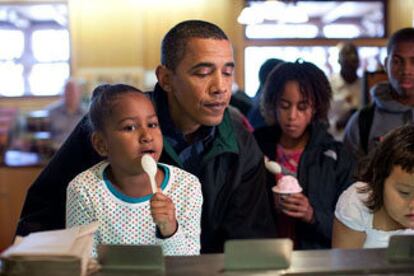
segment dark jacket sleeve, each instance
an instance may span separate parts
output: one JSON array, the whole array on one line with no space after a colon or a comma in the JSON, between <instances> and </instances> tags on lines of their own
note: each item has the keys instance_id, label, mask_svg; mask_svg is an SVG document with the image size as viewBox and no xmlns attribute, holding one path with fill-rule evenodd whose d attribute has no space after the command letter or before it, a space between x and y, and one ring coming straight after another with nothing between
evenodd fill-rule
<instances>
[{"instance_id":1,"label":"dark jacket sleeve","mask_svg":"<svg viewBox=\"0 0 414 276\"><path fill-rule=\"evenodd\" d=\"M29 189L27 194L18 225L16 234L24 236L31 232L65 228L65 215L66 189L69 182L78 174L100 161L101 157L95 152L90 142L89 135L89 130L86 115L78 124L62 146L50 161Z\"/></svg>"},{"instance_id":2,"label":"dark jacket sleeve","mask_svg":"<svg viewBox=\"0 0 414 276\"><path fill-rule=\"evenodd\" d=\"M304 249L313 249L318 248L317 244L322 245L321 248L329 248L332 235L332 229L334 214L336 203L341 193L349 186L353 183L354 162L350 154L346 152L342 144L337 144L336 149L337 160L334 169L335 173L334 174L335 179L325 178L322 173L319 177L322 184L331 186L329 191L327 190L322 190L317 197L311 196L309 198L314 209L314 223L310 224L305 223L301 223L301 231L305 237L302 245ZM308 244L306 240L314 241ZM319 189L324 189L321 185ZM313 202L319 202L316 204Z\"/></svg>"},{"instance_id":3,"label":"dark jacket sleeve","mask_svg":"<svg viewBox=\"0 0 414 276\"><path fill-rule=\"evenodd\" d=\"M335 185L336 189L335 193L335 197L333 201L335 203L332 207L331 211L326 214L322 213L316 212L315 217L317 222L318 230L331 240L332 234L332 227L335 207L339 197L344 190L350 186L353 182L354 163L352 158L349 153L344 150L344 147L341 146L337 151L338 157L338 161L336 169L336 174Z\"/></svg>"},{"instance_id":4,"label":"dark jacket sleeve","mask_svg":"<svg viewBox=\"0 0 414 276\"><path fill-rule=\"evenodd\" d=\"M239 136L240 156L239 162L241 173L241 179L238 186L234 189L229 209L225 219L225 228L229 239L233 239L272 238L276 237L276 231L269 201L269 195L266 186L266 171L264 165L263 155L252 134L242 129L238 129Z\"/></svg>"}]
</instances>

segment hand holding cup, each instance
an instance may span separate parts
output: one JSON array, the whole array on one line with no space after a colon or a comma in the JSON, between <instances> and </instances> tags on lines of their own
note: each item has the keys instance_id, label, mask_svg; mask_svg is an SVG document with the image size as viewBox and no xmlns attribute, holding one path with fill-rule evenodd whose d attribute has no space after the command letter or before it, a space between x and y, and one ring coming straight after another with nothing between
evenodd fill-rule
<instances>
[{"instance_id":1,"label":"hand holding cup","mask_svg":"<svg viewBox=\"0 0 414 276\"><path fill-rule=\"evenodd\" d=\"M293 194L301 193L302 189L298 181L295 177L288 175L281 177L278 182L277 185L272 188L273 193L274 197L274 201L275 207L278 211L282 211L283 207L283 201L288 197Z\"/></svg>"}]
</instances>

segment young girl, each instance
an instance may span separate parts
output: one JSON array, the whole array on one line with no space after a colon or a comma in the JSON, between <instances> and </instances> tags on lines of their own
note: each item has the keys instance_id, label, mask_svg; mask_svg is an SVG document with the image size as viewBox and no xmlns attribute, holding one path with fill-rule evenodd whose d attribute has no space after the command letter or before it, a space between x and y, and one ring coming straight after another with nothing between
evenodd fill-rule
<instances>
[{"instance_id":1,"label":"young girl","mask_svg":"<svg viewBox=\"0 0 414 276\"><path fill-rule=\"evenodd\" d=\"M165 255L199 255L200 245L200 221L202 202L201 185L196 177L176 167L158 163L156 178L158 192L152 194L149 178L141 166L141 159L144 154L150 154L156 161L160 157L163 146L162 136L153 104L145 94L133 87L121 84L116 85L101 85L94 90L89 113L89 119L93 132L91 136L92 145L98 153L106 159L80 174L71 181L67 189L66 223L67 227L99 221L100 226L96 234L93 253L96 257L96 248L98 244L157 244L161 246Z\"/></svg>"},{"instance_id":2,"label":"young girl","mask_svg":"<svg viewBox=\"0 0 414 276\"><path fill-rule=\"evenodd\" d=\"M264 154L271 160L277 161L282 167L282 173L276 176L269 174L269 190L275 185L279 177L286 175L296 176L303 190L303 192L284 197L280 211L276 210L278 201L275 196L274 215L277 227L278 237L288 237L294 240L296 249L306 249L327 248L331 247L331 238L333 217L336 203L340 193L351 184L351 177L353 166L352 158L345 152L341 143L335 141L327 132L327 115L331 98L331 90L328 80L322 71L312 63L299 61L284 63L273 69L267 79L262 98L262 112L269 126L255 130L255 136Z\"/></svg>"},{"instance_id":3,"label":"young girl","mask_svg":"<svg viewBox=\"0 0 414 276\"><path fill-rule=\"evenodd\" d=\"M390 236L397 234L414 234L414 125L407 125L393 130L388 134L369 158L368 164L364 164L359 180L351 186L341 195L336 207L332 246L342 248L358 248L387 247Z\"/></svg>"}]
</instances>

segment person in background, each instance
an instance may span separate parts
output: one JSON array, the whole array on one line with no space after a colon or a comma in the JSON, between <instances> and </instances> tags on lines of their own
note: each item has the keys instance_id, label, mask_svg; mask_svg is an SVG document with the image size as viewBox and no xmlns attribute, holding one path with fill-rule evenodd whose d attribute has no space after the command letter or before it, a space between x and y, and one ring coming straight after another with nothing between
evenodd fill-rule
<instances>
[{"instance_id":1,"label":"person in background","mask_svg":"<svg viewBox=\"0 0 414 276\"><path fill-rule=\"evenodd\" d=\"M81 98L82 94L81 87L78 82L74 79L69 79L65 85L63 94L62 99L55 103L47 107L48 115L50 119L50 126L51 138L53 142L56 151L63 143L78 123L87 112L86 108L81 105Z\"/></svg>"},{"instance_id":2,"label":"person in background","mask_svg":"<svg viewBox=\"0 0 414 276\"><path fill-rule=\"evenodd\" d=\"M363 158L369 152L376 147L386 133L395 128L402 125L414 123L414 28L404 28L394 33L389 39L387 45L387 56L384 62L389 81L384 83L377 84L370 92L373 104L357 112L352 116L345 129L344 144L353 155L356 160Z\"/></svg>"},{"instance_id":3,"label":"person in background","mask_svg":"<svg viewBox=\"0 0 414 276\"><path fill-rule=\"evenodd\" d=\"M234 117L239 117L239 119L246 128L251 134L254 130L247 117L247 113L248 113L252 106L252 101L250 97L246 95L244 91L241 90L235 82L233 82L232 89L232 95L230 100L230 104L228 107L229 112L232 113L233 118Z\"/></svg>"},{"instance_id":4,"label":"person in background","mask_svg":"<svg viewBox=\"0 0 414 276\"><path fill-rule=\"evenodd\" d=\"M267 125L264 119L260 110L260 99L262 95L262 90L268 75L274 67L283 62L282 60L274 58L270 58L263 63L259 70L259 75L258 73L259 81L259 86L257 91L253 99L253 106L250 111L248 115L249 122L250 122L253 128L259 128Z\"/></svg>"},{"instance_id":5,"label":"person in background","mask_svg":"<svg viewBox=\"0 0 414 276\"><path fill-rule=\"evenodd\" d=\"M357 182L348 188L341 196L337 203L333 228L333 235L332 246L338 248L361 248L388 247L389 238L393 235L401 235L405 234L414 235L414 125L405 125L391 131L370 155L367 161L360 164L361 172Z\"/></svg>"},{"instance_id":6,"label":"person in background","mask_svg":"<svg viewBox=\"0 0 414 276\"><path fill-rule=\"evenodd\" d=\"M294 241L296 249L307 249L330 248L331 242L332 226L336 202L340 195L352 182L353 161L340 142L335 141L327 131L327 118L331 97L331 88L328 80L323 71L313 64L301 60L294 62L284 62L273 69L268 76L263 92L262 103L263 115L269 125L255 130L254 134L261 149L268 158L280 164L282 168L281 174L273 175L268 174L268 191L272 188L283 175L291 175L296 177L303 190L301 193L292 194L283 198L281 205L281 212L279 212L277 198L274 203L274 215L278 237L283 238L290 238Z\"/></svg>"},{"instance_id":7,"label":"person in background","mask_svg":"<svg viewBox=\"0 0 414 276\"><path fill-rule=\"evenodd\" d=\"M243 116L247 116L251 109L253 105L252 99L242 90L240 89L238 85L234 82L232 86L232 95L230 101L230 105L238 109L243 115Z\"/></svg>"},{"instance_id":8,"label":"person in background","mask_svg":"<svg viewBox=\"0 0 414 276\"><path fill-rule=\"evenodd\" d=\"M66 227L86 225L95 221L99 221L99 227L94 236L93 254L96 258L98 244L156 244L161 246L165 255L198 255L200 251L200 230L202 200L201 185L196 177L176 167L159 163L155 178L158 191L153 195L149 179L141 164L141 159L146 153L157 161L161 155L163 146L162 136L155 109L147 95L135 88L124 84L102 85L94 89L89 114L89 121L92 129L91 142L95 150L105 159L77 176L70 182L67 191L66 214Z\"/></svg>"},{"instance_id":9,"label":"person in background","mask_svg":"<svg viewBox=\"0 0 414 276\"><path fill-rule=\"evenodd\" d=\"M361 80L357 73L360 62L357 47L351 42L343 42L338 45L339 51L338 58L338 62L340 65L340 70L339 74L335 74L330 78L330 82L333 93L331 108L329 116L330 120L330 133L338 140L343 140L343 132L347 122L354 112L360 109L362 100L362 85Z\"/></svg>"},{"instance_id":10,"label":"person in background","mask_svg":"<svg viewBox=\"0 0 414 276\"><path fill-rule=\"evenodd\" d=\"M154 100L164 140L164 146L160 161L183 169L197 176L202 184L203 202L201 225L201 253L223 253L225 240L233 239L271 238L275 236L275 229L271 214L268 192L266 188L266 172L261 151L251 133L247 131L239 116L235 117L227 108L230 100L233 80L234 62L232 46L226 34L217 26L209 22L198 20L188 20L175 25L164 37L161 48L161 64L155 69L158 81L151 95ZM61 148L29 189L16 233L25 234L31 231L61 228L65 225L66 188L70 180L83 171L99 162L102 158L96 154L88 138L89 130L83 119L78 125Z\"/></svg>"}]
</instances>

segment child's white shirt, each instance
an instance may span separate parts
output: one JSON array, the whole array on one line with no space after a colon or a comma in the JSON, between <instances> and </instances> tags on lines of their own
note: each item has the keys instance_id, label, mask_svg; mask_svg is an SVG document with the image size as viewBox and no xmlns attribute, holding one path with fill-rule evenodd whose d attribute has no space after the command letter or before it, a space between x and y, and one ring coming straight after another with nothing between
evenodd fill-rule
<instances>
[{"instance_id":1,"label":"child's white shirt","mask_svg":"<svg viewBox=\"0 0 414 276\"><path fill-rule=\"evenodd\" d=\"M201 189L201 185L197 177L177 167L159 163L159 167L163 169L166 176L162 185L163 193L172 199L175 206L178 229L174 235L165 239L161 239L156 236L156 227L150 212L150 195L135 200L140 202L127 202L128 197L122 198L115 191L113 186L104 181L103 171L110 164L106 161L102 161L75 177L69 184L67 190L66 217L66 226L82 225L97 221L101 223L94 237L93 256L96 256L97 244L161 245L164 255L198 255L200 251L201 213L203 199Z\"/></svg>"},{"instance_id":2,"label":"child's white shirt","mask_svg":"<svg viewBox=\"0 0 414 276\"><path fill-rule=\"evenodd\" d=\"M335 215L338 220L348 227L356 231L366 232L366 239L363 246L365 248L379 248L388 246L389 238L394 235L414 234L414 229L404 229L392 231L388 231L378 230L373 228L373 213L365 206L364 202L368 197L369 193L358 193L359 189L366 186L367 184L363 182L356 182L345 190L341 195L336 206Z\"/></svg>"}]
</instances>

